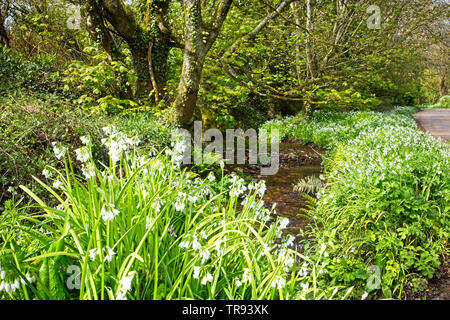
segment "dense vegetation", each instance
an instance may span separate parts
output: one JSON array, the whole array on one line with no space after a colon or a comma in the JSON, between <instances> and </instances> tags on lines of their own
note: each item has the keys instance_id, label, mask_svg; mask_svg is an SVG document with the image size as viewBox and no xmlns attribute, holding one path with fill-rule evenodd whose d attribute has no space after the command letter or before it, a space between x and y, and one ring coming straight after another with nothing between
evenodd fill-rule
<instances>
[{"instance_id":1,"label":"dense vegetation","mask_svg":"<svg viewBox=\"0 0 450 320\"><path fill-rule=\"evenodd\" d=\"M414 120L408 115L417 108L401 108L385 114L366 112L341 113L315 112L311 121L306 122L300 117L268 122L265 126L281 128L285 136L319 144L330 149L324 161L326 186L318 192L318 198L309 214L315 223L310 235L314 242L327 244L329 248L328 266L329 276L323 281L330 285L342 284L365 288L368 267L375 265L380 268L382 293L387 297L401 297L406 288L425 282L433 277L435 271L441 264L441 257L448 255L450 184L450 149L447 143L438 141L417 129ZM381 293L374 289L372 295Z\"/></svg>"},{"instance_id":2,"label":"dense vegetation","mask_svg":"<svg viewBox=\"0 0 450 320\"><path fill-rule=\"evenodd\" d=\"M295 299L353 299L404 298L407 291L423 291L448 257L450 181L450 145L418 130L412 114L422 108L448 108L448 2L419 0L314 0L219 0L160 0L142 1L64 0L50 3L42 0L0 0L0 299ZM325 148L321 180L311 177L299 182L294 190L307 193L309 226L295 237L285 229L290 222L264 203L265 183L244 175L228 174L223 163L181 166L179 160L185 146L171 137L175 128L192 129L193 120L201 120L205 128L279 129L283 139L296 139Z\"/></svg>"}]
</instances>

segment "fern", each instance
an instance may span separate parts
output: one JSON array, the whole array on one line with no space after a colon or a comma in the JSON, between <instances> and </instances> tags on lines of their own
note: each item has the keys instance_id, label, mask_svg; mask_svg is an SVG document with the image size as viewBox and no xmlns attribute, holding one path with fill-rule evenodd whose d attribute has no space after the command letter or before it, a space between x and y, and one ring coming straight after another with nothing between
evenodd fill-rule
<instances>
[{"instance_id":1,"label":"fern","mask_svg":"<svg viewBox=\"0 0 450 320\"><path fill-rule=\"evenodd\" d=\"M308 176L307 178L303 179L300 180L294 187L294 191L299 193L300 194L314 194L326 186L326 185L322 180L315 176Z\"/></svg>"}]
</instances>

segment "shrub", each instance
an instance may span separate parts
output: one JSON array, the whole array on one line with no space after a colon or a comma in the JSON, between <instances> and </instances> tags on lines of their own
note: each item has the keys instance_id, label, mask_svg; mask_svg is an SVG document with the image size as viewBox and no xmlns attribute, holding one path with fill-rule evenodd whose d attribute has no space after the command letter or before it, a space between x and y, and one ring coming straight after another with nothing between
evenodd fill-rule
<instances>
[{"instance_id":1,"label":"shrub","mask_svg":"<svg viewBox=\"0 0 450 320\"><path fill-rule=\"evenodd\" d=\"M82 146L78 137L90 135L92 139L94 159L104 161L106 157L106 150L101 144L102 127L108 124L115 124L123 131L129 134L138 135L145 144L145 150L150 151L170 145L171 127L161 125L150 112L132 112L119 116L95 116L89 115L71 106L70 101L64 100L60 96L48 94L44 101L35 96L26 97L17 95L1 99L0 130L0 204L11 198L14 193L22 193L18 186L21 184L26 185L41 196L44 191L40 185L35 183L32 176L42 177L42 173L47 165L56 166L57 164L51 156L53 152L52 142L57 141L76 149ZM82 168L78 167L73 168L78 172ZM58 168L63 169L60 163Z\"/></svg>"}]
</instances>

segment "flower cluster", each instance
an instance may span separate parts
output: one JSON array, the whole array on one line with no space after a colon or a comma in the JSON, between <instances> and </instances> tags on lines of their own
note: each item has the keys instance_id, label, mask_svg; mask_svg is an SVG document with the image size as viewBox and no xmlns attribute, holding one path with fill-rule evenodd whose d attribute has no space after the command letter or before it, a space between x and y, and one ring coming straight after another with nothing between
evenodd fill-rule
<instances>
[{"instance_id":1,"label":"flower cluster","mask_svg":"<svg viewBox=\"0 0 450 320\"><path fill-rule=\"evenodd\" d=\"M10 294L14 293L19 289L21 285L25 285L28 283L33 283L36 281L35 277L28 274L28 272L25 276L25 279L21 278L18 278L13 281L9 282L10 281L6 281L6 271L2 269L2 267L0 264L0 292L5 291L5 292Z\"/></svg>"},{"instance_id":2,"label":"flower cluster","mask_svg":"<svg viewBox=\"0 0 450 320\"><path fill-rule=\"evenodd\" d=\"M119 286L118 291L116 296L116 300L127 300L127 293L130 291L132 286L132 282L136 273L134 272L129 272L127 276L123 278L119 281Z\"/></svg>"},{"instance_id":3,"label":"flower cluster","mask_svg":"<svg viewBox=\"0 0 450 320\"><path fill-rule=\"evenodd\" d=\"M103 128L103 130L108 137L103 139L102 138L102 142L108 149L108 153L112 161L116 162L120 161L121 155L126 152L132 147L138 146L141 142L139 138L135 137L130 138L125 134L121 132L117 131L117 129L113 126Z\"/></svg>"}]
</instances>

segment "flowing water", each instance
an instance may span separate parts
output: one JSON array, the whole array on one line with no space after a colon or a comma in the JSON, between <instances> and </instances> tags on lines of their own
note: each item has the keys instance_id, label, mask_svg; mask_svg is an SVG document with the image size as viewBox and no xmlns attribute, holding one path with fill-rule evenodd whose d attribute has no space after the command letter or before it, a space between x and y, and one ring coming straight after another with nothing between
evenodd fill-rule
<instances>
[{"instance_id":1,"label":"flowing water","mask_svg":"<svg viewBox=\"0 0 450 320\"><path fill-rule=\"evenodd\" d=\"M322 173L321 158L323 154L323 150L319 150L311 146L300 143L295 141L291 142L284 142L280 144L280 168L277 174L272 176L260 176L259 168L252 171L244 168L244 173L245 171L257 179L261 179L266 181L267 189L264 198L267 208L272 208L273 204L277 203L276 209L277 215L289 218L290 222L288 227L293 229L304 228L308 223L307 219L301 216L302 212L301 209L305 207L305 199L296 192L293 191L294 185L300 180L310 176L318 176Z\"/></svg>"}]
</instances>

